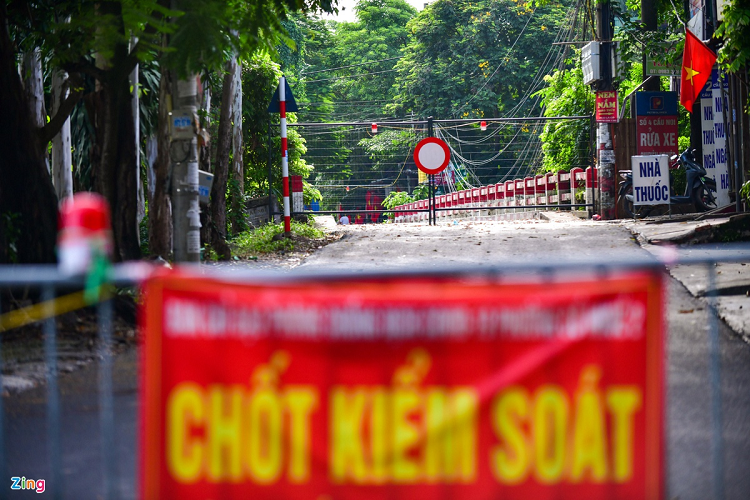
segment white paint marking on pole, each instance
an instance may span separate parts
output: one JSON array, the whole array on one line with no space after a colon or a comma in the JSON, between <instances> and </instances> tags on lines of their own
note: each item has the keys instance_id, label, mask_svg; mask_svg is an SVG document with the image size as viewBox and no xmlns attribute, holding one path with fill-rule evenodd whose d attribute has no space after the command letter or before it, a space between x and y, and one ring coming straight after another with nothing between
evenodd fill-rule
<instances>
[{"instance_id":1,"label":"white paint marking on pole","mask_svg":"<svg viewBox=\"0 0 750 500\"><path fill-rule=\"evenodd\" d=\"M279 107L281 128L282 168L282 183L284 210L284 230L287 235L291 232L290 219L289 186L288 158L287 153L287 134L286 111L286 81L284 76L280 77L279 92Z\"/></svg>"}]
</instances>

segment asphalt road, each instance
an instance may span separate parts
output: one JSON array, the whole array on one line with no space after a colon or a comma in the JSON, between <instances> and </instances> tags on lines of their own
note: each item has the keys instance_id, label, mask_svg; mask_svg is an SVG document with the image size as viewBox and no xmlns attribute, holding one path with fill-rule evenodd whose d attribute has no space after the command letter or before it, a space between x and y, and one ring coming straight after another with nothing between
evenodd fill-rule
<instances>
[{"instance_id":1,"label":"asphalt road","mask_svg":"<svg viewBox=\"0 0 750 500\"><path fill-rule=\"evenodd\" d=\"M319 250L291 272L325 270L421 269L425 267L468 266L500 264L509 260L530 259L542 263L554 259L574 256L582 259L621 258L644 255L627 230L619 225L562 219L558 222L528 221L524 222L472 223L434 227L409 225L355 226L340 229L347 233L344 238ZM668 329L667 462L669 499L708 499L713 497L713 476L708 351L708 310L703 300L693 297L679 281L669 277ZM98 415L96 365L91 365L80 371L61 377L62 421L62 499L102 499L102 472ZM725 499L750 499L750 347L721 321L720 326L721 375L723 423L723 471ZM7 455L6 478L17 475L47 479L52 478L46 442L45 388L40 387L4 399L5 447ZM115 365L115 391L117 475L116 489L120 498L129 499L136 496L137 402L137 352L131 351L117 357ZM7 485L0 489L0 498L38 497L32 492L10 492Z\"/></svg>"}]
</instances>

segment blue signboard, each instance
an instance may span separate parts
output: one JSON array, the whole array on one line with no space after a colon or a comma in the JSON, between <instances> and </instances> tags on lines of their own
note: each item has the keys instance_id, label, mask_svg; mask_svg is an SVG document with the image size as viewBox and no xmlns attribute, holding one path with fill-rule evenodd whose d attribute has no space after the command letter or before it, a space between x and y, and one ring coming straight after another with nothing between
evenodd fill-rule
<instances>
[{"instance_id":1,"label":"blue signboard","mask_svg":"<svg viewBox=\"0 0 750 500\"><path fill-rule=\"evenodd\" d=\"M661 115L670 116L678 116L677 101L677 92L636 92L636 116L657 116Z\"/></svg>"}]
</instances>

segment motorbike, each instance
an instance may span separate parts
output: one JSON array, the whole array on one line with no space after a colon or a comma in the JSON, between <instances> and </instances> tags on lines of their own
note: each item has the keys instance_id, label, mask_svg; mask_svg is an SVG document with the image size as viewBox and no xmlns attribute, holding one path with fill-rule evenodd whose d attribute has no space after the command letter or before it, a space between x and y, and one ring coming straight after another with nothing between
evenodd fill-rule
<instances>
[{"instance_id":1,"label":"motorbike","mask_svg":"<svg viewBox=\"0 0 750 500\"><path fill-rule=\"evenodd\" d=\"M716 207L716 199L714 195L717 189L715 180L707 176L706 170L695 161L694 154L695 150L686 149L681 155L673 155L670 159L670 205L685 205L692 204L697 212L704 212ZM632 170L621 170L620 175L623 179L619 184L619 199L625 213L634 218L647 216L654 206L650 205L635 207L634 204ZM672 171L684 167L686 175L686 187L683 195L678 195L674 192Z\"/></svg>"}]
</instances>

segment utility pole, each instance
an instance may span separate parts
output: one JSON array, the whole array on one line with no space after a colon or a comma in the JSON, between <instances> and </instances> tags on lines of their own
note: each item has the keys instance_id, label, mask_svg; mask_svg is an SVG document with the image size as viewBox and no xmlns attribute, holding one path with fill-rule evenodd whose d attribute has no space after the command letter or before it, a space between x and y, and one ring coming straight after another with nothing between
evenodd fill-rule
<instances>
[{"instance_id":1,"label":"utility pole","mask_svg":"<svg viewBox=\"0 0 750 500\"><path fill-rule=\"evenodd\" d=\"M428 217L428 224L431 225L435 224L434 215L434 207L435 203L434 198L434 175L430 174L428 177L428 206L429 210ZM427 119L428 125L428 137L434 137L434 128L433 117L429 116Z\"/></svg>"},{"instance_id":2,"label":"utility pole","mask_svg":"<svg viewBox=\"0 0 750 500\"><path fill-rule=\"evenodd\" d=\"M615 194L616 190L615 167L615 159L610 123L598 123L597 131L598 175L600 199L600 212L603 220L610 220L615 218ZM600 42L600 63L601 79L597 83L596 90L605 91L613 90L612 45L612 18L609 0L597 4L596 12L597 16L597 37Z\"/></svg>"},{"instance_id":3,"label":"utility pole","mask_svg":"<svg viewBox=\"0 0 750 500\"><path fill-rule=\"evenodd\" d=\"M170 156L172 165L172 187L174 239L173 239L175 262L200 262L200 221L197 131L198 76L194 74L185 79L177 81L177 95L174 103L175 109L170 116L171 134Z\"/></svg>"}]
</instances>

